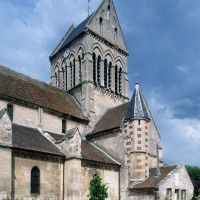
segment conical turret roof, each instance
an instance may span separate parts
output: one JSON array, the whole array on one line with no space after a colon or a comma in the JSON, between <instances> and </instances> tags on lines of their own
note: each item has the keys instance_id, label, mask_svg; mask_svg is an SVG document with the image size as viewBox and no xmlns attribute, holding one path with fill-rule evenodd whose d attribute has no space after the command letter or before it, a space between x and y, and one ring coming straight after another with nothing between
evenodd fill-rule
<instances>
[{"instance_id":1,"label":"conical turret roof","mask_svg":"<svg viewBox=\"0 0 200 200\"><path fill-rule=\"evenodd\" d=\"M124 119L124 121L126 121L130 119L143 119L150 120L150 118L147 112L147 108L146 108L144 96L140 90L139 88L139 84L137 83L136 82L134 92L131 100L129 106L128 110Z\"/></svg>"}]
</instances>

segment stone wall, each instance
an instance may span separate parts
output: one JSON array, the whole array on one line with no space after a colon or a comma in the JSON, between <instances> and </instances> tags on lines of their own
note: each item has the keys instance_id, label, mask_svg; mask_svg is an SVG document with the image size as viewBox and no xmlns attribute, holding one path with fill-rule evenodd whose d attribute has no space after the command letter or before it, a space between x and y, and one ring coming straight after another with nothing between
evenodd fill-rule
<instances>
[{"instance_id":1,"label":"stone wall","mask_svg":"<svg viewBox=\"0 0 200 200\"><path fill-rule=\"evenodd\" d=\"M11 149L2 147L0 147L0 199L4 198L11 195L11 185L12 167L12 154Z\"/></svg>"},{"instance_id":2,"label":"stone wall","mask_svg":"<svg viewBox=\"0 0 200 200\"><path fill-rule=\"evenodd\" d=\"M15 198L19 197L23 197L25 199L29 199L31 200L36 198L43 199L45 198L51 200L49 199L59 200L57 199L62 199L63 189L63 166L62 161L55 157L38 154L31 153L27 154L27 152L15 152L14 157L14 188ZM30 189L31 181L31 171L34 166L35 168L35 166L39 168L40 172L40 193L39 195L35 195L31 194L31 187Z\"/></svg>"},{"instance_id":3,"label":"stone wall","mask_svg":"<svg viewBox=\"0 0 200 200\"><path fill-rule=\"evenodd\" d=\"M87 161L82 161L81 177L81 181L82 189L81 187L82 195L82 200L86 200L90 199L86 196L89 194L89 190L90 182L94 174L99 174L102 179L102 183L106 184L106 185L108 189L108 196L107 200L119 200L119 168L116 166L114 166L106 164L95 163Z\"/></svg>"}]
</instances>

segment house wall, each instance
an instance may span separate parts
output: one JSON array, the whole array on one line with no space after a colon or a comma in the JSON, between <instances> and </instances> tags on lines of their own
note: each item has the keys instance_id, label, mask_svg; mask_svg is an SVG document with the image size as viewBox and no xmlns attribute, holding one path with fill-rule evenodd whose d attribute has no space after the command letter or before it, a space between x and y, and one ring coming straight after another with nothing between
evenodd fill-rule
<instances>
[{"instance_id":1,"label":"house wall","mask_svg":"<svg viewBox=\"0 0 200 200\"><path fill-rule=\"evenodd\" d=\"M47 156L43 155L30 153L28 154L25 152L15 152L14 157L14 188L15 198L19 197L23 197L25 199L29 199L31 200L36 198L47 199L62 199L62 187L63 173L62 175L63 169L62 171L63 166L62 161L55 157ZM32 195L30 186L31 182L31 171L34 166L38 167L40 171L40 194L38 195Z\"/></svg>"},{"instance_id":2,"label":"house wall","mask_svg":"<svg viewBox=\"0 0 200 200\"><path fill-rule=\"evenodd\" d=\"M90 182L94 174L98 174L102 179L102 183L105 184L108 189L108 196L107 200L119 200L119 168L116 166L109 165L97 163L95 163L87 161L82 161L81 176L81 181L82 189L81 187L82 195L82 200L87 200L89 199L87 195L89 195L89 192Z\"/></svg>"},{"instance_id":3,"label":"house wall","mask_svg":"<svg viewBox=\"0 0 200 200\"><path fill-rule=\"evenodd\" d=\"M12 159L12 154L11 149L2 147L0 147L0 199L2 199L6 197L11 195L11 181L12 171L11 167Z\"/></svg>"},{"instance_id":4,"label":"house wall","mask_svg":"<svg viewBox=\"0 0 200 200\"><path fill-rule=\"evenodd\" d=\"M171 188L172 190L172 200L175 200L175 189L178 189L179 191L179 198L181 195L181 190L186 190L186 200L191 200L193 195L193 190L194 188L192 183L186 170L184 165L183 164L179 164L176 169L171 172L159 185L159 193L160 199L165 199L166 195L166 192L167 188Z\"/></svg>"},{"instance_id":5,"label":"house wall","mask_svg":"<svg viewBox=\"0 0 200 200\"><path fill-rule=\"evenodd\" d=\"M128 200L155 200L155 192L151 190L144 190L140 191L130 191L128 196L127 199ZM161 199L159 200L163 200L165 199Z\"/></svg>"}]
</instances>

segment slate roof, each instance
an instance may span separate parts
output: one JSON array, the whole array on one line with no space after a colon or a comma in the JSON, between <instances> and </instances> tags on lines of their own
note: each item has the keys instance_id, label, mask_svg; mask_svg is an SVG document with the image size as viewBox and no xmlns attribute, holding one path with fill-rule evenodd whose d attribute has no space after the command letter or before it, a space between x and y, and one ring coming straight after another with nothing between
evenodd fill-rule
<instances>
[{"instance_id":1,"label":"slate roof","mask_svg":"<svg viewBox=\"0 0 200 200\"><path fill-rule=\"evenodd\" d=\"M58 50L52 55L49 57L52 57L59 52L65 47L69 44L76 38L80 35L85 32L85 29L87 24L93 15L92 13L90 16L89 16L83 21L75 28L74 28L65 40Z\"/></svg>"},{"instance_id":2,"label":"slate roof","mask_svg":"<svg viewBox=\"0 0 200 200\"><path fill-rule=\"evenodd\" d=\"M82 140L81 141L81 153L82 159L86 160L91 161L97 162L110 164L119 165L119 163L118 163L113 160L102 151L95 147L90 143L88 141ZM57 134L48 132L49 135L54 138L57 142L63 139L64 139L65 135L63 134ZM76 129L70 129L73 131Z\"/></svg>"},{"instance_id":3,"label":"slate roof","mask_svg":"<svg viewBox=\"0 0 200 200\"><path fill-rule=\"evenodd\" d=\"M150 120L150 118L147 112L147 109L145 105L145 101L144 97L139 88L139 84L137 82L135 85L135 89L131 100L130 103L128 110L125 117L124 121L126 121L130 119L145 119Z\"/></svg>"},{"instance_id":4,"label":"slate roof","mask_svg":"<svg viewBox=\"0 0 200 200\"><path fill-rule=\"evenodd\" d=\"M118 165L120 164L116 162L110 158L104 153L102 151L95 147L87 141L83 140L82 139L81 146L81 154L82 158L86 160L99 162L104 163Z\"/></svg>"},{"instance_id":5,"label":"slate roof","mask_svg":"<svg viewBox=\"0 0 200 200\"><path fill-rule=\"evenodd\" d=\"M134 188L131 189L144 189L157 188L159 183L166 178L168 174L174 170L177 166L178 165L173 165L171 166L166 166L160 167L160 174L159 176L155 176L156 168L151 168L150 171L149 177L143 182L138 184L132 187Z\"/></svg>"},{"instance_id":6,"label":"slate roof","mask_svg":"<svg viewBox=\"0 0 200 200\"><path fill-rule=\"evenodd\" d=\"M106 131L111 130L118 128L120 128L121 125L124 117L127 111L129 106L129 102L128 102L126 103L125 103L116 107L109 109L102 117L97 123L94 128L92 132L87 135L88 136L94 135L98 133Z\"/></svg>"},{"instance_id":7,"label":"slate roof","mask_svg":"<svg viewBox=\"0 0 200 200\"><path fill-rule=\"evenodd\" d=\"M73 97L66 91L52 86L46 83L37 80L22 74L0 65L0 95L23 101L29 103L58 112L80 119L87 120L87 119L83 114L79 105Z\"/></svg>"},{"instance_id":8,"label":"slate roof","mask_svg":"<svg viewBox=\"0 0 200 200\"><path fill-rule=\"evenodd\" d=\"M12 129L13 136L12 139L13 147L16 148L20 149L27 150L44 153L50 154L54 155L65 156L62 152L39 132L39 130L32 128L27 127L15 124L13 124Z\"/></svg>"}]
</instances>

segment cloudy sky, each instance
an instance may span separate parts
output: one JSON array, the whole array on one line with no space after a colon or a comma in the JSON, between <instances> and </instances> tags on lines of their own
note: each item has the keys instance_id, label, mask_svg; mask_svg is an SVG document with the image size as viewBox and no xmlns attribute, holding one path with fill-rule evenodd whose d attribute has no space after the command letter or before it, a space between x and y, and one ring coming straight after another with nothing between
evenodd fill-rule
<instances>
[{"instance_id":1,"label":"cloudy sky","mask_svg":"<svg viewBox=\"0 0 200 200\"><path fill-rule=\"evenodd\" d=\"M115 0L116 7L130 54L129 59L129 67L130 93L132 93L136 79L140 81L140 86L145 96L161 135L164 152L164 159L166 163L176 163L183 162L187 164L200 166L200 0L152 0ZM69 26L73 23L77 26L87 15L87 0L0 0L0 64L7 66L15 70L49 83L50 71L50 67L48 57L53 49L64 34ZM101 0L91 0L91 13L98 6Z\"/></svg>"}]
</instances>

